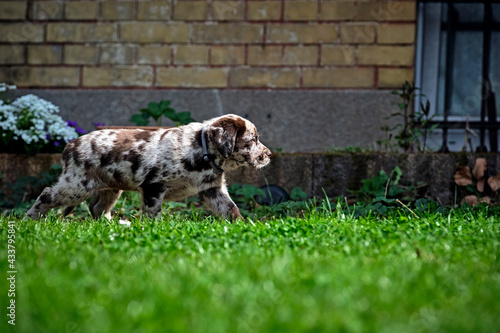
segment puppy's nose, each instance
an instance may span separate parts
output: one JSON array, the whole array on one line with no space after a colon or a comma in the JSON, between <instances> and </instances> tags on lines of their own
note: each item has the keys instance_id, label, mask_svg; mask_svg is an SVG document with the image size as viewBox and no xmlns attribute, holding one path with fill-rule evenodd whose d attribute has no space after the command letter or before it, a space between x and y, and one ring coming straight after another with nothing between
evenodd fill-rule
<instances>
[{"instance_id":1,"label":"puppy's nose","mask_svg":"<svg viewBox=\"0 0 500 333\"><path fill-rule=\"evenodd\" d=\"M266 155L270 157L272 154L270 150L268 148L266 151Z\"/></svg>"}]
</instances>

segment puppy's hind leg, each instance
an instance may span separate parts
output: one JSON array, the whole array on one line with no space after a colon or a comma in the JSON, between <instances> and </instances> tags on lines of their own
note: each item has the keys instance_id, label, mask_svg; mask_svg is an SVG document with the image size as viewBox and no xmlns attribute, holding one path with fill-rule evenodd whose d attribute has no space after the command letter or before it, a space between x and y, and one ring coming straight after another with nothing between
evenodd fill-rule
<instances>
[{"instance_id":1,"label":"puppy's hind leg","mask_svg":"<svg viewBox=\"0 0 500 333\"><path fill-rule=\"evenodd\" d=\"M88 192L79 184L69 184L64 182L60 182L52 187L45 188L32 207L27 211L27 216L33 219L37 219L44 216L50 209L62 206L74 207L89 197ZM71 210L66 209L65 212L69 213Z\"/></svg>"},{"instance_id":2,"label":"puppy's hind leg","mask_svg":"<svg viewBox=\"0 0 500 333\"><path fill-rule=\"evenodd\" d=\"M94 218L100 217L103 213L106 218L110 220L111 218L111 213L112 209L118 200L123 191L114 189L109 189L107 190L103 190L96 192L90 204L90 210Z\"/></svg>"}]
</instances>

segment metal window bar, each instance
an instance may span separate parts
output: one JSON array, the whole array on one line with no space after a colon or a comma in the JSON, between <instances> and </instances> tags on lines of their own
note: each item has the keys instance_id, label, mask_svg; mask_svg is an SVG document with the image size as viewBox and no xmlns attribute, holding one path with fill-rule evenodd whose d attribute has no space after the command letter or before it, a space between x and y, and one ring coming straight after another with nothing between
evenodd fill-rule
<instances>
[{"instance_id":1,"label":"metal window bar","mask_svg":"<svg viewBox=\"0 0 500 333\"><path fill-rule=\"evenodd\" d=\"M458 30L474 30L483 32L483 48L482 71L481 75L482 79L482 99L481 106L480 121L469 121L469 128L474 129L479 129L480 135L480 146L476 149L479 151L486 151L485 138L486 131L488 129L490 149L491 152L498 152L498 131L500 124L497 120L496 103L496 98L491 83L489 75L490 68L491 34L492 30L500 30L500 23L492 21L492 9L490 1L477 1L463 0L459 1L453 0L443 1L423 0L422 3L429 2L436 2L447 3L448 7L448 13L447 22L442 24L442 29L447 29L447 36L446 55L453 54L455 46L455 32ZM465 129L468 121L448 121L451 102L453 87L453 72L454 64L453 57L447 56L447 60L445 73L445 101L443 117L443 121L431 121L430 125L437 124L443 130L441 152L449 152L447 144L448 138L448 129ZM452 4L461 2L464 3L484 3L484 22L480 23L458 23L457 12ZM485 121L487 115L488 122Z\"/></svg>"}]
</instances>

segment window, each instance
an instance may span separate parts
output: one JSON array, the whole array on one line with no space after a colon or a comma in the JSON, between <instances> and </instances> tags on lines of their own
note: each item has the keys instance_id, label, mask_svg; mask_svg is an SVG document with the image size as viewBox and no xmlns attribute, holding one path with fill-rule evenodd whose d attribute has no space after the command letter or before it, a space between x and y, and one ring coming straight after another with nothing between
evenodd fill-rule
<instances>
[{"instance_id":1,"label":"window","mask_svg":"<svg viewBox=\"0 0 500 333\"><path fill-rule=\"evenodd\" d=\"M439 129L435 130L429 139L432 148L444 151L460 151L465 146L468 151L499 151L498 145L500 124L497 120L500 114L500 3L489 1L472 1L422 1L418 2L417 41L417 50L415 84L420 88L423 95L417 98L416 107L428 99L431 105L431 114L435 115L433 120L439 124ZM467 126L470 130L466 131Z\"/></svg>"}]
</instances>

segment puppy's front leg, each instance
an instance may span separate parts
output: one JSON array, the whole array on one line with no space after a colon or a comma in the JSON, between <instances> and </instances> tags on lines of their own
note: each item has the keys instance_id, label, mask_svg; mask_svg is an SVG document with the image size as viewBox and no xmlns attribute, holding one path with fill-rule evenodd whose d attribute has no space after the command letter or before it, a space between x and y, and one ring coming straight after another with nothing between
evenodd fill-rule
<instances>
[{"instance_id":1,"label":"puppy's front leg","mask_svg":"<svg viewBox=\"0 0 500 333\"><path fill-rule=\"evenodd\" d=\"M232 220L236 220L238 218L243 219L237 206L231 199L225 187L214 187L201 192L200 194L207 205L213 212L225 218L228 218Z\"/></svg>"},{"instance_id":2,"label":"puppy's front leg","mask_svg":"<svg viewBox=\"0 0 500 333\"><path fill-rule=\"evenodd\" d=\"M148 184L144 184L141 186L143 201L143 214L151 218L155 218L160 217L161 213L162 205L163 200L167 186L162 183L150 183Z\"/></svg>"}]
</instances>

